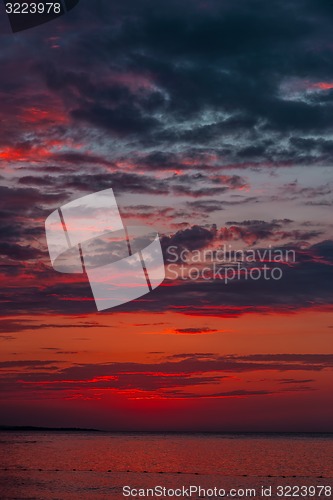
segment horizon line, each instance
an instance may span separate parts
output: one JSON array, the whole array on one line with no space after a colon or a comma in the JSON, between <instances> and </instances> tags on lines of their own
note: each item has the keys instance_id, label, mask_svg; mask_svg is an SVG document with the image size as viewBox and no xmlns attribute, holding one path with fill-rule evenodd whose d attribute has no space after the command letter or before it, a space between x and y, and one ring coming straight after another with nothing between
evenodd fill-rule
<instances>
[{"instance_id":1,"label":"horizon line","mask_svg":"<svg viewBox=\"0 0 333 500\"><path fill-rule=\"evenodd\" d=\"M52 432L89 432L117 434L176 434L193 435L197 434L216 435L329 435L333 435L333 431L243 431L235 430L231 431L207 430L141 430L129 429L117 430L92 428L70 427L60 427L13 425L0 425L0 432L13 431L32 431L39 432L37 431Z\"/></svg>"}]
</instances>

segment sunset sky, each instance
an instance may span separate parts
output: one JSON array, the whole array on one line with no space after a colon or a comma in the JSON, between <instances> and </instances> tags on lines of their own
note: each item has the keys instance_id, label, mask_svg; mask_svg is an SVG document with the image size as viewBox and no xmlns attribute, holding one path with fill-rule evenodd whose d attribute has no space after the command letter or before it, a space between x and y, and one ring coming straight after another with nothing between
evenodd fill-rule
<instances>
[{"instance_id":1,"label":"sunset sky","mask_svg":"<svg viewBox=\"0 0 333 500\"><path fill-rule=\"evenodd\" d=\"M0 343L1 413L0 424L85 427L113 430L262 431L333 431L333 170L333 4L327 0L237 0L93 0L83 0L68 14L42 26L14 34L10 34L2 3L0 11L0 121L0 235L1 294ZM80 197L113 187L125 224L147 224L159 232L164 252L171 245L180 250L208 250L232 244L233 249L294 249L296 261L281 263L282 280L190 281L168 277L160 287L135 301L98 314L86 276L57 273L51 266L45 235L44 220L58 207Z\"/></svg>"}]
</instances>

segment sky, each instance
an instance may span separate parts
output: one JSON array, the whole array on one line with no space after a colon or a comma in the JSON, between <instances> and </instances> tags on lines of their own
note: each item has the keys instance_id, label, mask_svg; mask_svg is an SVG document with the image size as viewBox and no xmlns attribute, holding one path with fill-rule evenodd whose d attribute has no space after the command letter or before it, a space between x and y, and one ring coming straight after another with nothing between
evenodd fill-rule
<instances>
[{"instance_id":1,"label":"sky","mask_svg":"<svg viewBox=\"0 0 333 500\"><path fill-rule=\"evenodd\" d=\"M110 430L263 431L333 431L333 307L333 171L333 6L328 0L270 0L191 0L163 2L159 0L81 0L74 10L47 24L12 34L1 3L0 15L0 124L0 264L1 268L0 325L0 355L1 411L0 424L98 428ZM86 275L61 274L52 269L45 235L44 220L58 207L82 196L110 188L114 191L124 222L130 225L145 224L159 232L166 263L166 279L160 287L134 301L98 314ZM258 265L281 268L281 279L245 279L245 274L226 283L216 275L209 279L187 279L169 271L179 269L181 252L217 251L226 247L238 250L293 252L294 258L277 263L268 256ZM173 264L169 248L176 248L177 262Z\"/></svg>"}]
</instances>

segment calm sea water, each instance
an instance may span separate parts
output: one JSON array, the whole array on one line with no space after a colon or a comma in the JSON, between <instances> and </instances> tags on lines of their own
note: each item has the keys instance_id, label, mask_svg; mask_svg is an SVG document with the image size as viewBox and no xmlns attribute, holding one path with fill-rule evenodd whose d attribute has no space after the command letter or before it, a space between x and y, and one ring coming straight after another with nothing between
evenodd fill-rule
<instances>
[{"instance_id":1,"label":"calm sea water","mask_svg":"<svg viewBox=\"0 0 333 500\"><path fill-rule=\"evenodd\" d=\"M328 485L333 486L333 436L300 436L186 435L85 433L19 432L0 432L0 500L15 499L62 499L124 499L122 492L125 485L135 488L151 488L159 485L172 489L194 485L201 486L207 489L215 488L256 488L256 498L261 498L261 486L272 486L272 498L277 498L275 488L279 485ZM330 498L316 490L316 495L304 495L303 498ZM236 498L244 498L241 492ZM198 494L191 498L200 498Z\"/></svg>"}]
</instances>

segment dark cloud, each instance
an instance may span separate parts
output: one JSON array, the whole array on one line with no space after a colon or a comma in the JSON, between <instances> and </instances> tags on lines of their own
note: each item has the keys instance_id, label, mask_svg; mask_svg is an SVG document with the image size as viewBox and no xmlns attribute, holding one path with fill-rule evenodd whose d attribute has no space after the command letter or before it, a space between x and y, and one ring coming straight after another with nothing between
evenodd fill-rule
<instances>
[{"instance_id":1,"label":"dark cloud","mask_svg":"<svg viewBox=\"0 0 333 500\"><path fill-rule=\"evenodd\" d=\"M313 379L300 379L286 378L282 378L284 379L280 379L279 382L281 384L305 384L311 383L316 381Z\"/></svg>"},{"instance_id":2,"label":"dark cloud","mask_svg":"<svg viewBox=\"0 0 333 500\"><path fill-rule=\"evenodd\" d=\"M144 92L112 79L108 86L92 82L88 72L79 74L68 70L48 79L49 84L67 89L76 88L80 96L80 108L75 110L77 118L89 119L93 123L117 133L139 133L137 123L141 126L147 142L147 132L155 143L199 140L207 144L229 130L233 133L261 127L262 133L272 130L299 133L326 130L332 126L330 105L323 107L320 102L286 99L280 95L279 84L296 74L307 79L310 71L314 79L328 78L332 71L332 65L325 63L326 48L330 41L329 20L306 2L294 2L287 8L280 0L267 5L263 2L252 1L239 4L211 2L209 8L202 9L199 3L192 3L185 8L173 1L167 11L160 4L158 8L150 1L139 6L128 1L119 9L103 4L104 16L111 18L117 12L117 22L121 18L122 29L112 31L112 24L104 27L100 16L99 21L104 37L92 35L91 43L101 59L109 52L121 69L133 74L144 75L150 83ZM278 158L281 153L260 145L250 149L242 148L235 154L252 160L256 157ZM231 115L214 121L211 125L202 125L199 118L202 113L212 109ZM185 131L164 127L174 119L194 120ZM85 44L77 48L79 60L89 54L90 48ZM325 44L323 40L322 25L327 26ZM157 111L163 119L151 121ZM91 100L95 103L93 109L85 104ZM147 125L145 115L150 117ZM133 8L136 15L132 17Z\"/></svg>"},{"instance_id":3,"label":"dark cloud","mask_svg":"<svg viewBox=\"0 0 333 500\"><path fill-rule=\"evenodd\" d=\"M0 186L0 207L1 213L7 213L11 215L16 214L30 214L34 212L36 213L36 206L40 208L51 205L52 206L62 201L66 195L62 193L46 192L33 188L24 188Z\"/></svg>"},{"instance_id":4,"label":"dark cloud","mask_svg":"<svg viewBox=\"0 0 333 500\"><path fill-rule=\"evenodd\" d=\"M229 222L225 223L230 226L230 239L235 239L239 238L250 244L254 244L262 240L280 241L287 240L290 242L307 241L320 237L323 233L322 229L303 230L290 228L292 221L288 219L282 220L265 221L261 220L247 220L239 222ZM226 237L228 237L228 233L226 233Z\"/></svg>"},{"instance_id":5,"label":"dark cloud","mask_svg":"<svg viewBox=\"0 0 333 500\"><path fill-rule=\"evenodd\" d=\"M190 228L178 231L171 236L165 236L161 241L162 246L165 248L172 246L176 246L180 249L198 250L207 246L214 240L215 236L216 230L195 225Z\"/></svg>"},{"instance_id":6,"label":"dark cloud","mask_svg":"<svg viewBox=\"0 0 333 500\"><path fill-rule=\"evenodd\" d=\"M53 360L52 361L48 360L49 361L29 360L16 360L18 361L12 360L14 361L4 361L0 362L0 369L19 369L24 368L37 369L37 370L46 368L48 369L52 369L54 368L53 364L57 362Z\"/></svg>"},{"instance_id":7,"label":"dark cloud","mask_svg":"<svg viewBox=\"0 0 333 500\"><path fill-rule=\"evenodd\" d=\"M91 124L100 127L108 129L115 134L120 136L132 134L144 133L148 132L158 125L158 120L144 115L135 106L131 106L128 104L118 105L114 108L96 107L85 109L76 109L72 111L72 117L81 120L86 121Z\"/></svg>"},{"instance_id":8,"label":"dark cloud","mask_svg":"<svg viewBox=\"0 0 333 500\"><path fill-rule=\"evenodd\" d=\"M2 88L9 88L10 71L6 71L14 57L28 68L35 81L35 90L28 99L37 105L51 99L55 112L62 111L65 119L60 120L58 113L43 119L49 125L38 136L52 138L56 132L64 138L76 135L86 137L93 134L105 143L105 138L118 138L124 150L141 151L141 164L150 169L168 169L180 163L179 144L185 145L188 153L202 155L213 150L220 159L220 165L279 165L294 162L298 164L318 164L332 160L332 148L329 132L333 126L331 91L315 84L333 81L333 70L330 55L332 41L330 9L321 2L312 3L305 0L294 0L287 5L280 0L268 3L260 0L243 1L239 3L211 1L204 6L198 2L171 2L167 9L161 2L128 0L117 6L102 0L98 4L81 4L70 19L62 18L63 33L58 42L61 50L52 50L52 58L48 57L50 49L39 41L44 29L29 33L29 48L7 47L4 54ZM106 154L89 153L85 155L72 150L58 154L58 161L109 163L110 148ZM6 144L22 144L24 135L9 119ZM13 92L15 109L21 111L25 96L17 99L17 89L26 90L26 82L16 78ZM302 93L294 97L294 87ZM62 50L69 42L71 51ZM68 128L73 122L78 130ZM189 169L189 164L185 162L182 168ZM235 144L235 138L243 139Z\"/></svg>"},{"instance_id":9,"label":"dark cloud","mask_svg":"<svg viewBox=\"0 0 333 500\"><path fill-rule=\"evenodd\" d=\"M215 224L204 226L193 225L193 226L180 229L172 234L165 236L161 239L162 246L165 250L167 260L169 260L168 248L173 247L179 252L185 249L192 251L207 248L212 248L215 243L215 251L222 248L225 243L241 241L247 244L249 249L260 242L275 244L273 248L278 249L276 242L282 242L284 247L288 243L291 248L297 248L297 242L307 242L319 237L323 234L323 230L316 228L306 230L302 229L293 229L290 227L291 221L287 219L282 221L275 220L271 221L261 221L257 220L237 222L226 222L226 227L217 228ZM201 210L206 208L208 212L213 209L221 209L222 202L218 205L214 200L211 204L209 201L201 201L197 203L186 203L195 210ZM233 250L237 250L236 246Z\"/></svg>"},{"instance_id":10,"label":"dark cloud","mask_svg":"<svg viewBox=\"0 0 333 500\"><path fill-rule=\"evenodd\" d=\"M181 329L177 329L176 332L180 334L210 334L218 332L219 331L215 329L205 328L183 328Z\"/></svg>"},{"instance_id":11,"label":"dark cloud","mask_svg":"<svg viewBox=\"0 0 333 500\"><path fill-rule=\"evenodd\" d=\"M318 364L321 365L322 369L326 367L332 367L333 358L333 354L291 354L255 354L247 355L243 357L240 356L239 359L258 362L266 361L269 362L296 363L303 363L306 365L314 365Z\"/></svg>"},{"instance_id":12,"label":"dark cloud","mask_svg":"<svg viewBox=\"0 0 333 500\"><path fill-rule=\"evenodd\" d=\"M8 257L12 260L24 261L35 260L41 257L45 257L46 253L36 248L29 246L22 246L17 244L13 244L2 242L4 243L0 243L0 255Z\"/></svg>"},{"instance_id":13,"label":"dark cloud","mask_svg":"<svg viewBox=\"0 0 333 500\"><path fill-rule=\"evenodd\" d=\"M6 390L12 390L14 385L18 389L40 390L49 392L60 391L68 392L78 390L83 391L106 390L119 391L130 396L132 390L157 394L161 397L233 397L262 395L281 391L262 389L243 389L202 392L195 391L191 393L186 392L186 388L192 387L197 389L201 386L208 386L227 382L231 375L258 371L262 372L274 370L284 372L297 371L317 372L329 368L333 368L333 356L328 354L298 354L260 355L238 356L234 355L222 356L201 353L174 355L172 361L167 360L156 363L125 363L119 362L96 364L75 365L54 370L53 361L38 362L32 361L5 362L0 365L2 368L34 370L21 373L19 381L15 380L10 373L7 377L8 385ZM305 386L298 386L284 390L310 390ZM40 373L39 369L48 370ZM297 381L301 384L306 379Z\"/></svg>"},{"instance_id":14,"label":"dark cloud","mask_svg":"<svg viewBox=\"0 0 333 500\"><path fill-rule=\"evenodd\" d=\"M77 323L65 324L57 324L36 322L33 320L20 320L5 318L7 319L0 319L0 332L5 333L17 333L28 330L35 331L35 330L52 329L60 329L79 328L81 329L95 327L104 328L112 328L112 326L103 325L96 322L82 321L78 321Z\"/></svg>"},{"instance_id":15,"label":"dark cloud","mask_svg":"<svg viewBox=\"0 0 333 500\"><path fill-rule=\"evenodd\" d=\"M73 190L81 192L93 189L97 191L112 187L116 192L125 193L129 192L132 193L167 195L171 194L197 198L219 195L246 187L246 181L241 177L237 175L217 175L209 176L198 173L198 174L175 175L161 179L150 175L139 174L132 172L119 172L121 171L106 173L97 171L94 173L81 173L81 175L70 174L54 176L49 175L43 176L24 176L18 179L19 185L27 185L58 190L63 186L69 193Z\"/></svg>"}]
</instances>

